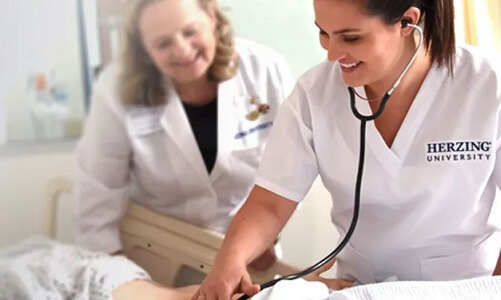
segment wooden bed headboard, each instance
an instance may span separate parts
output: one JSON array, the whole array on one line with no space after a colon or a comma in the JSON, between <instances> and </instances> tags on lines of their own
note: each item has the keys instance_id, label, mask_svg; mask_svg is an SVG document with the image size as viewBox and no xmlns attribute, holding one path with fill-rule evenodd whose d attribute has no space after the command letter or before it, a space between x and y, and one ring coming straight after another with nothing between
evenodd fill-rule
<instances>
[{"instance_id":1,"label":"wooden bed headboard","mask_svg":"<svg viewBox=\"0 0 501 300\"><path fill-rule=\"evenodd\" d=\"M121 236L124 254L146 270L154 280L166 286L182 286L200 283L211 268L217 251L222 243L224 235L186 223L150 210L131 200L126 213L121 223ZM49 181L47 189L46 234L51 238L56 239L58 213L62 195L73 193L73 182L65 178L55 178ZM270 269L264 272L259 272L249 269L254 282L261 283L272 279L276 276L294 273L299 270L279 260Z\"/></svg>"}]
</instances>

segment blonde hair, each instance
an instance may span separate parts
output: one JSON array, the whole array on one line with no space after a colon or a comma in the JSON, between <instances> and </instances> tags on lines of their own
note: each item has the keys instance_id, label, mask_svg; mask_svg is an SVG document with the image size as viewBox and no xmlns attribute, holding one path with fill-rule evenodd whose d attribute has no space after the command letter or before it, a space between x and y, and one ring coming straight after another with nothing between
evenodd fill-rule
<instances>
[{"instance_id":1,"label":"blonde hair","mask_svg":"<svg viewBox=\"0 0 501 300\"><path fill-rule=\"evenodd\" d=\"M129 4L129 8L124 20L122 46L121 64L122 68L120 78L120 92L122 100L125 105L155 106L165 104L166 92L163 87L162 82L162 74L152 62L143 46L140 31L138 26L140 14L146 6L157 1L164 1L162 0L131 0ZM232 29L227 18L225 17L217 6L216 0L196 0L203 10L208 11L212 3L215 7L215 11L217 20L216 31L216 48L214 60L209 68L207 76L211 81L221 82L231 78L235 75L238 67L238 55L236 54Z\"/></svg>"}]
</instances>

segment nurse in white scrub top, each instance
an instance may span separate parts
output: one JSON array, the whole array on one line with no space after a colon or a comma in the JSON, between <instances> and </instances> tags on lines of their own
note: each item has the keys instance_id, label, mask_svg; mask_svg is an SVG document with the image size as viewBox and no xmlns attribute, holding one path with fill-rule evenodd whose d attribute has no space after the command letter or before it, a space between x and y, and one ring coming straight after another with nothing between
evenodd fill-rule
<instances>
[{"instance_id":1,"label":"nurse in white scrub top","mask_svg":"<svg viewBox=\"0 0 501 300\"><path fill-rule=\"evenodd\" d=\"M283 58L270 49L242 39L234 39L229 23L219 10L215 0L131 0L129 13L124 21L124 52L121 60L107 67L96 83L93 91L92 104L84 135L78 147L78 166L76 196L78 204L77 231L77 242L86 248L111 253L121 251L119 224L130 198L159 212L196 225L223 233L253 187L257 168L280 103L289 95L294 83L290 72ZM275 257L271 241L269 249L252 265L257 269L265 268L275 261Z\"/></svg>"},{"instance_id":2,"label":"nurse in white scrub top","mask_svg":"<svg viewBox=\"0 0 501 300\"><path fill-rule=\"evenodd\" d=\"M279 233L318 175L332 196L331 221L343 237L352 219L359 150L360 121L352 114L347 86L355 87L372 102L356 98L356 105L362 114L369 115L378 109L381 98L400 74L414 53L419 39L411 27L402 26L402 21L418 25L424 29L424 44L417 59L389 100L383 113L378 119L367 124L365 164L358 224L350 241L337 258L337 278L326 281L334 290L346 286L345 280L364 284L382 281L395 277L399 280L456 280L501 273L499 259L500 250L501 204L495 195L501 183L501 163L496 160L501 144L501 71L476 48L456 47L454 37L453 0L365 0L355 1L333 0L313 0L321 46L328 51L328 60L306 72L299 80L293 92L280 109L258 172L256 185L247 201L231 224L212 270L193 299L227 299L232 293L241 292L252 295L260 288L251 284L245 268Z\"/></svg>"}]
</instances>

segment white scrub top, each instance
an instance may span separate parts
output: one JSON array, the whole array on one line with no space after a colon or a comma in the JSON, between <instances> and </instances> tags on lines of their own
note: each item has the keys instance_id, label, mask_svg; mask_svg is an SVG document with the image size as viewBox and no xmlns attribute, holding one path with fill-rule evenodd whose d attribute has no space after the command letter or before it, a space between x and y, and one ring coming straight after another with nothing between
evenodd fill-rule
<instances>
[{"instance_id":1,"label":"white scrub top","mask_svg":"<svg viewBox=\"0 0 501 300\"><path fill-rule=\"evenodd\" d=\"M453 79L445 67L432 67L407 114L391 147L387 146L372 121L367 123L366 155L361 197L361 209L357 227L349 243L338 258L338 276L364 283L377 282L394 275L401 280L451 280L492 274L500 252L501 206L495 195L501 181L501 163L497 159L500 145L501 69L495 70L492 64L472 48L458 48ZM333 204L331 215L332 221L342 236L346 233L352 218L359 147L360 121L353 116L350 107L350 98L338 64L326 61L311 70L301 77L292 93L280 109L258 172L257 184L292 201L302 201L318 173L331 195ZM360 112L367 115L372 113L366 101L358 99L356 104Z\"/></svg>"},{"instance_id":2,"label":"white scrub top","mask_svg":"<svg viewBox=\"0 0 501 300\"><path fill-rule=\"evenodd\" d=\"M231 79L220 83L218 87L218 140L216 161L210 175L207 170L181 101L169 81L165 82L168 98L165 105L157 107L125 107L119 95L119 66L113 65L106 69L94 87L91 110L84 133L77 150L78 166L76 194L77 203L77 242L84 247L109 253L122 249L119 237L119 223L124 214L128 200L132 199L154 210L193 224L224 233L233 216L246 198L254 183L255 175L267 138L273 124L279 106L292 90L294 81L284 59L272 50L245 40L237 39L237 50L240 59L238 73ZM257 109L257 105L250 102L254 97L258 103L269 104L269 111L252 121L245 116Z\"/></svg>"}]
</instances>

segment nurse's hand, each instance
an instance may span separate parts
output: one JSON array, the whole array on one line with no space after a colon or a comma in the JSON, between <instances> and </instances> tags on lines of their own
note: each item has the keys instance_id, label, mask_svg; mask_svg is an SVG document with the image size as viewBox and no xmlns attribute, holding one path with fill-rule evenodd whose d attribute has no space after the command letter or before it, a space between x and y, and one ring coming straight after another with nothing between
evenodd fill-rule
<instances>
[{"instance_id":1,"label":"nurse's hand","mask_svg":"<svg viewBox=\"0 0 501 300\"><path fill-rule=\"evenodd\" d=\"M110 253L110 255L115 256L125 255L123 251L124 250L117 250L117 251Z\"/></svg>"},{"instance_id":2,"label":"nurse's hand","mask_svg":"<svg viewBox=\"0 0 501 300\"><path fill-rule=\"evenodd\" d=\"M329 288L333 290L340 290L351 287L353 286L353 282L348 280L340 279L330 279L322 277L321 274L331 269L334 264L336 260L334 258L321 267L317 270L303 277L306 281L319 281L324 283Z\"/></svg>"},{"instance_id":3,"label":"nurse's hand","mask_svg":"<svg viewBox=\"0 0 501 300\"><path fill-rule=\"evenodd\" d=\"M257 271L265 271L271 267L276 261L277 259L275 251L275 246L273 245L268 248L258 257L249 264L250 267Z\"/></svg>"},{"instance_id":4,"label":"nurse's hand","mask_svg":"<svg viewBox=\"0 0 501 300\"><path fill-rule=\"evenodd\" d=\"M246 269L245 263L243 263L229 259L225 261L223 260L217 261L213 268L204 280L196 293L192 296L191 300L230 300L236 294L241 294L254 295L260 290L260 286L251 282L250 276Z\"/></svg>"}]
</instances>

